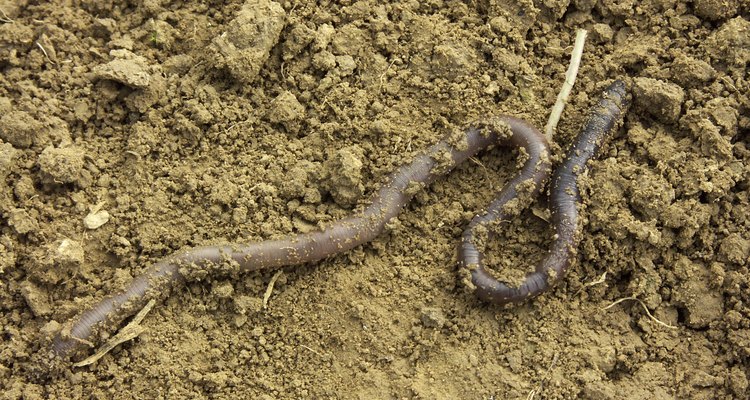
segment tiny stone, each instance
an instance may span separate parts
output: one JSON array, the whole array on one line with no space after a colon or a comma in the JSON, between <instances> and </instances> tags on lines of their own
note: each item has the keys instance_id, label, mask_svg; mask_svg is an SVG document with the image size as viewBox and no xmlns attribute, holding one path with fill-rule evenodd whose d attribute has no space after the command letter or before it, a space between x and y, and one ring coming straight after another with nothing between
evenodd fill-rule
<instances>
[{"instance_id":1,"label":"tiny stone","mask_svg":"<svg viewBox=\"0 0 750 400\"><path fill-rule=\"evenodd\" d=\"M241 314L237 314L233 316L233 324L238 328L243 326L247 323L248 319L247 315Z\"/></svg>"},{"instance_id":2,"label":"tiny stone","mask_svg":"<svg viewBox=\"0 0 750 400\"><path fill-rule=\"evenodd\" d=\"M84 223L85 227L92 230L100 227L108 222L110 218L110 214L105 210L99 211L93 211L87 215L84 219Z\"/></svg>"}]
</instances>

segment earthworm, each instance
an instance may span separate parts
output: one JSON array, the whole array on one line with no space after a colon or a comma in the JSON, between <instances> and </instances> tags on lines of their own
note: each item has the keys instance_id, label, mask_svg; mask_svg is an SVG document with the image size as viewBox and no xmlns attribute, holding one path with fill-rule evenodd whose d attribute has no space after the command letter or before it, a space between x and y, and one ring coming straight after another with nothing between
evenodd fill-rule
<instances>
[{"instance_id":1,"label":"earthworm","mask_svg":"<svg viewBox=\"0 0 750 400\"><path fill-rule=\"evenodd\" d=\"M474 218L463 233L459 249L459 268L471 270L471 285L479 298L492 303L501 304L520 302L543 293L563 278L576 254L581 235L578 218L579 189L577 183L578 177L587 173L589 161L596 157L602 145L611 134L623 110L627 107L626 88L623 81L617 80L606 88L602 97L592 109L588 120L569 150L565 159L555 170L551 179L549 201L551 212L550 221L555 230L554 238L549 252L535 268L534 272L528 274L519 286L513 287L494 278L483 266L483 254L477 249L476 231L478 227L508 219L505 206L515 195L513 187L508 186L504 187L498 197L488 208L487 212Z\"/></svg>"},{"instance_id":2,"label":"earthworm","mask_svg":"<svg viewBox=\"0 0 750 400\"><path fill-rule=\"evenodd\" d=\"M508 144L518 148L526 157L523 167L507 184L511 196L515 196L517 186L521 185L529 193L538 193L546 182L550 171L549 151L546 139L539 131L523 120L509 116L501 115L451 135L431 146L409 163L399 168L386 178L385 184L375 193L367 207L352 216L337 221L324 229L283 239L262 241L253 243L195 247L182 250L155 263L132 281L123 291L100 301L66 324L53 340L52 350L59 357L66 358L97 341L102 332L106 333L114 329L126 318L140 309L152 298L165 298L175 286L198 277L226 272L227 265L231 270L243 272L312 262L346 251L373 239L381 233L387 223L399 213L419 189L493 143Z\"/></svg>"}]
</instances>

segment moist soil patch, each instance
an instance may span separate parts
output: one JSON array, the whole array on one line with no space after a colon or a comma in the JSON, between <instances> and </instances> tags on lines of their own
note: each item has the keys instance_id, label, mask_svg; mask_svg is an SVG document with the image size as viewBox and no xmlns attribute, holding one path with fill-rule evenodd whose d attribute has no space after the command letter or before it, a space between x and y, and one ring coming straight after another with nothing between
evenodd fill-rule
<instances>
[{"instance_id":1,"label":"moist soil patch","mask_svg":"<svg viewBox=\"0 0 750 400\"><path fill-rule=\"evenodd\" d=\"M740 0L558 1L319 1L50 1L0 0L0 387L5 398L167 398L516 399L748 398L750 359L750 5ZM204 277L177 290L142 320L143 332L87 367L47 366L52 337L82 310L118 290L154 262L186 246L264 240L315 229L361 208L389 172L441 137L487 115L508 112L542 127L562 85L577 27L590 31L577 81L551 146L556 163L584 123L587 111L607 84L618 77L628 83L634 98L623 124L583 180L583 238L577 257L561 285L522 306L498 307L479 302L461 283L454 255L461 231L516 171L518 155L504 147L487 151L423 190L377 240L313 265L247 273ZM499 276L519 276L543 256L554 232L545 223L545 199L500 227L487 247L489 267ZM264 307L264 295L273 278L273 289Z\"/></svg>"}]
</instances>

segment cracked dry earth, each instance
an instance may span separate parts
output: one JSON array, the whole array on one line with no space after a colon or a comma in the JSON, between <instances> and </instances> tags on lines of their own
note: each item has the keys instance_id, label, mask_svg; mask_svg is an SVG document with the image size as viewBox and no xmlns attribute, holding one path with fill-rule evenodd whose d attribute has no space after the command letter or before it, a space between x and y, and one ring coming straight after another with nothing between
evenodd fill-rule
<instances>
[{"instance_id":1,"label":"cracked dry earth","mask_svg":"<svg viewBox=\"0 0 750 400\"><path fill-rule=\"evenodd\" d=\"M54 1L0 0L0 391L5 398L142 398L529 399L748 399L750 360L750 6L746 0L613 0L348 1ZM263 298L275 271L205 278L176 291L142 321L143 332L89 366L48 369L38 364L60 327L86 307L123 286L151 263L185 246L266 239L311 230L360 208L389 172L440 137L484 115L505 112L543 126L563 81L577 28L589 30L578 79L555 136L553 151L556 163L585 120L586 113L608 81L621 77L630 85L634 100L625 121L582 182L584 237L572 269L556 289L523 305L502 308L481 303L459 282L454 250L461 231L517 169L517 155L505 148L489 150L423 190L377 240L314 265L281 269L265 308ZM553 233L546 223L546 201L542 200L500 228L487 250L490 269L500 277L520 275L542 257Z\"/></svg>"}]
</instances>

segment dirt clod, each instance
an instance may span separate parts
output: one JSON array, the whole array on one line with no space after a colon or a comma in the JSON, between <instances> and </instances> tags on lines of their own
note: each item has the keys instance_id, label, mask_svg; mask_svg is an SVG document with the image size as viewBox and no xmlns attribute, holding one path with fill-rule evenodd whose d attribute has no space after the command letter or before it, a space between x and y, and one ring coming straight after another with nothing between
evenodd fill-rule
<instances>
[{"instance_id":1,"label":"dirt clod","mask_svg":"<svg viewBox=\"0 0 750 400\"><path fill-rule=\"evenodd\" d=\"M341 206L348 207L356 203L363 196L364 190L362 171L363 164L361 160L362 154L362 149L355 147L348 147L336 151L324 164L324 168L327 178L324 182L324 184L331 194L334 200Z\"/></svg>"},{"instance_id":2,"label":"dirt clod","mask_svg":"<svg viewBox=\"0 0 750 400\"><path fill-rule=\"evenodd\" d=\"M705 61L681 54L674 61L672 67L673 76L679 84L688 87L697 86L706 83L715 78L717 72L710 64Z\"/></svg>"},{"instance_id":3,"label":"dirt clod","mask_svg":"<svg viewBox=\"0 0 750 400\"><path fill-rule=\"evenodd\" d=\"M432 328L441 329L445 325L447 320L442 309L438 307L426 307L421 310L421 314L420 319L424 327L428 328Z\"/></svg>"},{"instance_id":4,"label":"dirt clod","mask_svg":"<svg viewBox=\"0 0 750 400\"><path fill-rule=\"evenodd\" d=\"M48 145L41 153L38 160L41 172L48 178L60 183L76 183L80 178L84 163L83 152L78 148L74 147L56 148Z\"/></svg>"},{"instance_id":5,"label":"dirt clod","mask_svg":"<svg viewBox=\"0 0 750 400\"><path fill-rule=\"evenodd\" d=\"M17 153L16 149L9 143L0 143L0 181L4 180L12 168L13 162L15 157Z\"/></svg>"},{"instance_id":6,"label":"dirt clod","mask_svg":"<svg viewBox=\"0 0 750 400\"><path fill-rule=\"evenodd\" d=\"M662 122L667 123L672 123L676 122L680 115L685 96L684 90L677 85L673 83L650 78L636 78L634 81L634 92L635 104L638 109L649 113Z\"/></svg>"},{"instance_id":7,"label":"dirt clod","mask_svg":"<svg viewBox=\"0 0 750 400\"><path fill-rule=\"evenodd\" d=\"M598 43L607 43L611 41L614 36L614 32L610 26L606 24L603 24L594 24L591 29L591 39Z\"/></svg>"},{"instance_id":8,"label":"dirt clod","mask_svg":"<svg viewBox=\"0 0 750 400\"><path fill-rule=\"evenodd\" d=\"M151 82L151 75L147 59L124 49L112 50L109 54L116 59L105 64L97 66L93 71L95 77L101 79L109 79L126 85L136 89L148 87Z\"/></svg>"},{"instance_id":9,"label":"dirt clod","mask_svg":"<svg viewBox=\"0 0 750 400\"><path fill-rule=\"evenodd\" d=\"M47 283L56 284L75 275L81 268L84 262L84 250L80 242L65 238L58 241L54 242L35 252L33 257L36 267L30 271L36 281Z\"/></svg>"},{"instance_id":10,"label":"dirt clod","mask_svg":"<svg viewBox=\"0 0 750 400\"><path fill-rule=\"evenodd\" d=\"M0 138L18 148L27 148L31 146L44 126L29 114L29 113L22 111L14 111L6 113L0 117Z\"/></svg>"},{"instance_id":11,"label":"dirt clod","mask_svg":"<svg viewBox=\"0 0 750 400\"><path fill-rule=\"evenodd\" d=\"M0 0L0 327L0 391L9 398L340 399L633 399L745 399L750 385L750 244L750 98L750 8L745 0L317 1L246 0L210 1L54 1ZM554 159L573 141L605 83L620 78L633 84L634 106L582 178L581 245L562 282L550 292L516 307L497 307L478 301L466 283L468 270L455 268L455 249L465 225L488 205L516 170L519 155L503 147L481 152L429 185L408 185L415 198L372 242L308 265L239 273L230 262L218 277L196 263L195 281L172 291L140 325L144 332L83 369L53 357L50 342L80 312L117 291L156 262L186 247L271 240L324 227L364 206L389 173L444 136L497 113L508 113L542 127L564 80L577 27L589 30L579 73L556 133ZM511 284L522 278L547 252L554 233L544 218L547 201L540 197L534 207L482 232L487 267Z\"/></svg>"},{"instance_id":12,"label":"dirt clod","mask_svg":"<svg viewBox=\"0 0 750 400\"><path fill-rule=\"evenodd\" d=\"M9 226L13 228L16 233L23 235L28 233L37 231L39 228L39 224L36 218L24 209L17 208L10 211L7 217Z\"/></svg>"},{"instance_id":13,"label":"dirt clod","mask_svg":"<svg viewBox=\"0 0 750 400\"><path fill-rule=\"evenodd\" d=\"M738 16L726 22L706 39L703 46L706 52L714 58L720 60L729 65L744 67L750 62L750 21L744 18Z\"/></svg>"},{"instance_id":14,"label":"dirt clod","mask_svg":"<svg viewBox=\"0 0 750 400\"><path fill-rule=\"evenodd\" d=\"M284 91L275 98L273 102L273 106L269 111L267 115L268 120L273 123L290 124L304 117L304 108L297 99L294 94L288 91Z\"/></svg>"},{"instance_id":15,"label":"dirt clod","mask_svg":"<svg viewBox=\"0 0 750 400\"><path fill-rule=\"evenodd\" d=\"M729 235L721 241L721 244L719 248L721 256L730 262L731 262L741 265L745 265L750 259L750 239L744 238L739 233L734 233Z\"/></svg>"},{"instance_id":16,"label":"dirt clod","mask_svg":"<svg viewBox=\"0 0 750 400\"><path fill-rule=\"evenodd\" d=\"M234 78L246 83L253 82L269 56L271 50L279 40L280 34L285 25L286 13L279 3L267 0L248 0L243 5L239 13L228 25L226 31L212 41L217 56L211 59L218 68L226 68Z\"/></svg>"},{"instance_id":17,"label":"dirt clod","mask_svg":"<svg viewBox=\"0 0 750 400\"><path fill-rule=\"evenodd\" d=\"M696 15L710 20L718 20L725 19L732 16L737 12L739 5L739 0L694 0L694 6Z\"/></svg>"},{"instance_id":18,"label":"dirt clod","mask_svg":"<svg viewBox=\"0 0 750 400\"><path fill-rule=\"evenodd\" d=\"M50 315L52 311L49 301L45 292L37 285L30 281L24 281L21 285L21 293L34 314L38 317L44 317Z\"/></svg>"}]
</instances>

